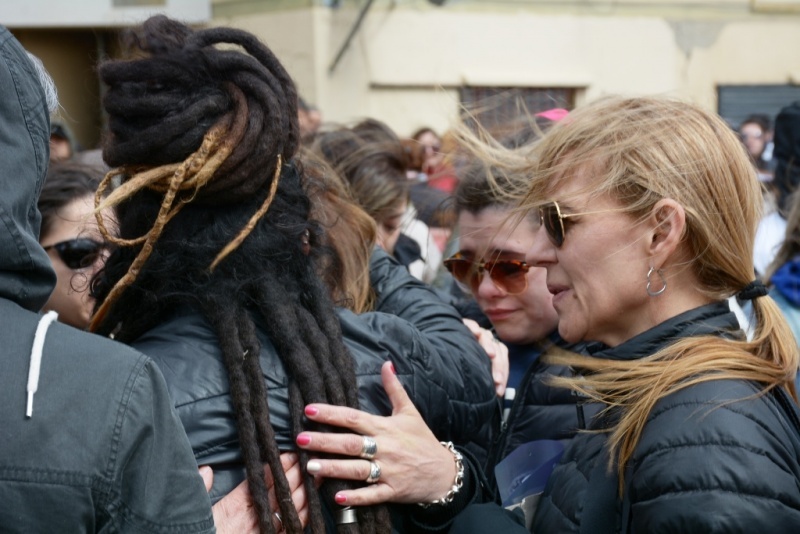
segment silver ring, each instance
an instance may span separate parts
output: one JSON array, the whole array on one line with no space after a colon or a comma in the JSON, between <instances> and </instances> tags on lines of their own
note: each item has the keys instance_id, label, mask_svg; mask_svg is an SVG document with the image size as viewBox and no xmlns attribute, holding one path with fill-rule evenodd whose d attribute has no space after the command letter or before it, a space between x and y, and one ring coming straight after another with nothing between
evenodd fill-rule
<instances>
[{"instance_id":1,"label":"silver ring","mask_svg":"<svg viewBox=\"0 0 800 534\"><path fill-rule=\"evenodd\" d=\"M359 456L364 459L370 460L374 458L377 452L377 444L375 440L371 437L367 436L362 436L362 447Z\"/></svg>"},{"instance_id":2,"label":"silver ring","mask_svg":"<svg viewBox=\"0 0 800 534\"><path fill-rule=\"evenodd\" d=\"M279 528L278 530L279 532L284 530L284 526L282 520L282 519L279 513L275 512L274 515L279 522Z\"/></svg>"},{"instance_id":3,"label":"silver ring","mask_svg":"<svg viewBox=\"0 0 800 534\"><path fill-rule=\"evenodd\" d=\"M341 525L342 524L349 524L357 522L357 517L356 510L350 507L346 507L336 512L336 523Z\"/></svg>"},{"instance_id":4,"label":"silver ring","mask_svg":"<svg viewBox=\"0 0 800 534\"><path fill-rule=\"evenodd\" d=\"M376 483L380 479L381 473L381 468L379 464L374 461L370 461L370 472L368 477L364 480L368 483Z\"/></svg>"}]
</instances>

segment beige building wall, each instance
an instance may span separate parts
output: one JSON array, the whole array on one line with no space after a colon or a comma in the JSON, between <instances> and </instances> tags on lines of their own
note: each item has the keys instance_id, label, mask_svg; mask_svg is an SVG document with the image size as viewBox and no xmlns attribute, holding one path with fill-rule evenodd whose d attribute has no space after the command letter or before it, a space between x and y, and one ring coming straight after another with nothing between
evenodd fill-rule
<instances>
[{"instance_id":1,"label":"beige building wall","mask_svg":"<svg viewBox=\"0 0 800 534\"><path fill-rule=\"evenodd\" d=\"M777 84L800 83L800 0L475 0L449 0L440 8L424 0L375 0L355 36L332 71L332 65L366 0L339 0L339 8L329 7L335 0L211 0L212 25L232 25L254 32L275 51L297 82L301 95L321 109L327 121L346 122L369 116L384 120L403 136L425 124L441 132L451 125L459 110L459 88L466 85L479 86L548 88L561 87L576 88L576 103L608 93L676 94L717 110L717 86L727 84ZM112 26L56 27L56 20L41 20L41 27L32 27L33 19L12 30L31 51L41 56L59 86L65 118L83 146L94 147L100 136L99 84L94 69L97 56L115 42L116 20ZM173 9L195 6L198 21L208 14L199 3L184 0L162 0Z\"/></svg>"},{"instance_id":2,"label":"beige building wall","mask_svg":"<svg viewBox=\"0 0 800 534\"><path fill-rule=\"evenodd\" d=\"M252 1L216 0L212 24L226 24L246 28L263 38L286 64L306 99L318 105L327 121L351 121L368 115L383 120L404 136L423 124L444 131L458 114L458 88L462 86L568 87L577 89L577 103L609 93L678 95L715 110L718 84L773 84L800 83L800 4L792 0L640 0L489 1L451 0L439 8L423 0L376 0L334 71L329 68L365 2L341 0L339 9L325 7L321 1L283 0L276 3Z\"/></svg>"}]
</instances>

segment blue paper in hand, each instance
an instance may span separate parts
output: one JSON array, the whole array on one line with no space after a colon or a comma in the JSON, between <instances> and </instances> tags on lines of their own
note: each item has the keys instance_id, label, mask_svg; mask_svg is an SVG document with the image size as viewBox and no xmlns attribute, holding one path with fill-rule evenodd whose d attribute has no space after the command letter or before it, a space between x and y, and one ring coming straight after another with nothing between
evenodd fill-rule
<instances>
[{"instance_id":1,"label":"blue paper in hand","mask_svg":"<svg viewBox=\"0 0 800 534\"><path fill-rule=\"evenodd\" d=\"M563 454L564 446L562 442L553 440L537 440L521 445L495 466L495 474L503 506L507 507L519 503L527 496L542 492L553 469Z\"/></svg>"}]
</instances>

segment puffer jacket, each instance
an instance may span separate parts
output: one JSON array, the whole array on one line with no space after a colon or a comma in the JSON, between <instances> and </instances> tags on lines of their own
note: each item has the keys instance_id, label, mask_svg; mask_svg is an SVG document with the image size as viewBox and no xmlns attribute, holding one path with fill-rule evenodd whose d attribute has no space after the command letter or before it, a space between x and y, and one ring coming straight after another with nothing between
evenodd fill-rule
<instances>
[{"instance_id":1,"label":"puffer jacket","mask_svg":"<svg viewBox=\"0 0 800 534\"><path fill-rule=\"evenodd\" d=\"M488 358L452 307L444 303L426 286L412 277L383 251L376 251L371 266L371 280L377 294L376 312L358 315L342 309L339 314L345 342L354 358L361 409L386 416L391 413L391 407L382 387L379 368L387 359L393 362L398 375L427 423L440 440L450 440L464 446L484 462L491 439L491 419L497 407ZM198 312L185 309L139 338L133 346L154 359L161 368L199 464L212 465L215 473L212 500L216 500L231 490L244 476L233 407L229 395L229 383L216 337L210 326ZM261 363L268 388L270 417L280 450L293 450L295 446L290 430L288 404L288 379L273 345L260 328Z\"/></svg>"},{"instance_id":2,"label":"puffer jacket","mask_svg":"<svg viewBox=\"0 0 800 534\"><path fill-rule=\"evenodd\" d=\"M168 395L163 378L151 360L125 346L54 322L52 314L41 316L38 312L55 286L55 276L46 253L37 242L41 218L36 205L48 163L49 125L45 96L33 66L22 47L6 28L0 26L0 263L0 345L3 359L0 383L0 533L103 532L214 533L211 506L187 440Z\"/></svg>"},{"instance_id":3,"label":"puffer jacket","mask_svg":"<svg viewBox=\"0 0 800 534\"><path fill-rule=\"evenodd\" d=\"M556 335L554 340L543 353L529 366L517 390L513 403L496 439L492 454L494 461L489 463L490 467L507 456L521 445L534 440L569 440L580 430L585 429L587 424L599 409L595 404L589 405L570 390L565 388L555 388L548 383L549 378L555 376L572 376L572 371L565 367L550 365L541 360L549 351L558 349L578 351L583 347L571 347Z\"/></svg>"},{"instance_id":4,"label":"puffer jacket","mask_svg":"<svg viewBox=\"0 0 800 534\"><path fill-rule=\"evenodd\" d=\"M687 387L658 401L651 412L626 474L625 501L617 502L616 531L639 533L697 533L800 532L800 436L790 417L796 406L782 406L775 394L758 395L761 390L758 384L742 380L715 380ZM580 532L582 519L598 497L597 463L608 463L607 435L602 433L578 434L568 447L552 474L537 509L533 532ZM646 356L683 337L705 335L737 336L738 322L725 301L694 309L675 317L619 346L594 353L597 358L634 360Z\"/></svg>"}]
</instances>

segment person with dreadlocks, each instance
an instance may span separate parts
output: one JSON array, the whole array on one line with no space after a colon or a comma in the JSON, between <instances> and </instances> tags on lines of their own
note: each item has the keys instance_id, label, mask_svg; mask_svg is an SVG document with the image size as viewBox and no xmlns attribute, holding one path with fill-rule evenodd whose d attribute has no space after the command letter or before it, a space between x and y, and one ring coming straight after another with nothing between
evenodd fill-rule
<instances>
[{"instance_id":1,"label":"person with dreadlocks","mask_svg":"<svg viewBox=\"0 0 800 534\"><path fill-rule=\"evenodd\" d=\"M380 365L390 359L438 439L459 442L479 454L487 448L490 430L480 427L496 407L487 360L455 311L400 269L387 255L371 264L370 277L377 312L361 315L334 308L327 289L317 274L321 226L312 221L300 166L293 161L298 148L297 93L292 80L272 52L249 33L231 28L193 29L159 15L128 34L133 58L104 62L98 70L108 89L103 103L109 115L109 132L104 143L104 159L113 168L97 191L97 211L114 206L120 234L105 236L117 246L92 284L98 304L90 329L133 345L158 362L199 463L214 468L213 501L247 478L263 533L280 529L299 533L302 529L280 461L280 451L294 450L296 436L308 426L302 408L312 402L324 402L388 414L391 408L380 385ZM333 501L336 492L364 484L338 480L326 480L318 493L310 474L305 482L312 532L388 532L391 527L386 507L342 508ZM262 463L270 468L279 507L271 506ZM387 466L374 462L365 483L376 483ZM364 458L375 454L375 440L364 438ZM118 180L121 184L103 200L108 183ZM309 456L300 450L300 462L305 469Z\"/></svg>"}]
</instances>

